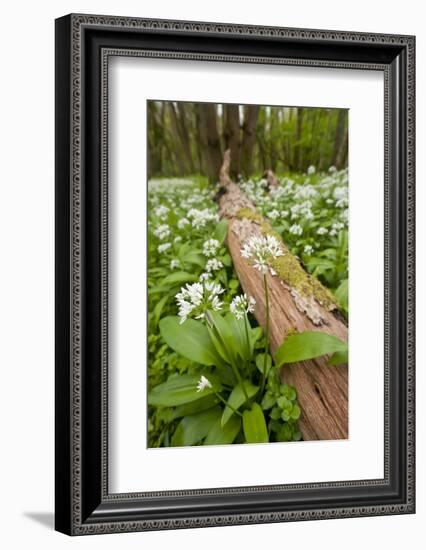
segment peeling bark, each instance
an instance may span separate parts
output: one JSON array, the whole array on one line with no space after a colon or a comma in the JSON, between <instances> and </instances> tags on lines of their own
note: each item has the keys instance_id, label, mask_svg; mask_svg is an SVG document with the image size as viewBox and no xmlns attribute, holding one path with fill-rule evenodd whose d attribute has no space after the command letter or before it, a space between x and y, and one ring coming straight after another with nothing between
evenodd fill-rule
<instances>
[{"instance_id":1,"label":"peeling bark","mask_svg":"<svg viewBox=\"0 0 426 550\"><path fill-rule=\"evenodd\" d=\"M348 438L348 366L328 366L326 357L283 366L281 370L281 378L283 382L293 385L297 390L302 413L299 423L304 440L321 440L344 439ZM309 274L303 272L306 279L301 290L279 276L267 276L270 299L270 349L274 354L289 332L316 331L326 332L347 341L348 333L346 324L338 309L337 305L333 303L323 304L318 300L316 290L322 285ZM265 300L263 288L263 276L241 256L241 249L246 241L252 236L272 232L272 227L256 213L255 206L229 177L230 152L226 151L220 174L220 180L222 191L219 201L219 215L229 220L227 243L238 278L245 293L255 298L256 303L254 315L261 326L265 328ZM292 255L283 241L283 252Z\"/></svg>"}]
</instances>

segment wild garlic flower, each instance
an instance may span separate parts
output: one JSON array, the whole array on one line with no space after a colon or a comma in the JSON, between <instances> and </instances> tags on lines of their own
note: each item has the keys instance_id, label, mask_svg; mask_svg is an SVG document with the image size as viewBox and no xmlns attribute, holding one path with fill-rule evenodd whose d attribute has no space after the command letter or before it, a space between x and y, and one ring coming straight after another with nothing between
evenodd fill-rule
<instances>
[{"instance_id":1,"label":"wild garlic flower","mask_svg":"<svg viewBox=\"0 0 426 550\"><path fill-rule=\"evenodd\" d=\"M190 224L189 220L185 217L182 218L177 221L177 225L179 229L183 229L186 225Z\"/></svg>"},{"instance_id":2,"label":"wild garlic flower","mask_svg":"<svg viewBox=\"0 0 426 550\"><path fill-rule=\"evenodd\" d=\"M203 247L203 254L207 257L212 257L216 255L218 250L220 247L220 242L216 239L212 238L204 242Z\"/></svg>"},{"instance_id":3,"label":"wild garlic flower","mask_svg":"<svg viewBox=\"0 0 426 550\"><path fill-rule=\"evenodd\" d=\"M278 210L274 209L267 213L267 215L271 220L275 220L280 216L280 212Z\"/></svg>"},{"instance_id":4,"label":"wild garlic flower","mask_svg":"<svg viewBox=\"0 0 426 550\"><path fill-rule=\"evenodd\" d=\"M320 235L324 235L328 233L328 230L324 227L319 227L317 231L317 234Z\"/></svg>"},{"instance_id":5,"label":"wild garlic flower","mask_svg":"<svg viewBox=\"0 0 426 550\"><path fill-rule=\"evenodd\" d=\"M162 220L166 218L170 210L167 206L163 205L159 205L161 206L156 207L154 211L155 216Z\"/></svg>"},{"instance_id":6,"label":"wild garlic flower","mask_svg":"<svg viewBox=\"0 0 426 550\"><path fill-rule=\"evenodd\" d=\"M223 302L220 301L219 297L225 290L218 284L208 281L195 283L182 287L180 292L176 295L176 299L179 309L178 314L181 319L180 322L181 324L186 321L189 316L194 317L197 319L203 319L205 315L205 311L209 309L215 311L221 310Z\"/></svg>"},{"instance_id":7,"label":"wild garlic flower","mask_svg":"<svg viewBox=\"0 0 426 550\"><path fill-rule=\"evenodd\" d=\"M202 391L206 388L212 388L212 385L210 381L203 375L202 375L199 380L196 387L197 387L197 392L201 392Z\"/></svg>"},{"instance_id":8,"label":"wild garlic flower","mask_svg":"<svg viewBox=\"0 0 426 550\"><path fill-rule=\"evenodd\" d=\"M180 265L180 264L179 260L176 259L172 259L170 263L170 267L171 269L175 269L179 267Z\"/></svg>"},{"instance_id":9,"label":"wild garlic flower","mask_svg":"<svg viewBox=\"0 0 426 550\"><path fill-rule=\"evenodd\" d=\"M232 301L230 305L230 310L235 316L238 320L242 319L245 313L254 312L254 306L256 302L254 298L250 296L248 296L244 293L243 295L239 295L235 297Z\"/></svg>"},{"instance_id":10,"label":"wild garlic flower","mask_svg":"<svg viewBox=\"0 0 426 550\"><path fill-rule=\"evenodd\" d=\"M196 229L203 228L207 225L208 222L213 221L218 221L218 214L213 212L207 208L200 210L192 208L187 212L187 217L192 220L191 222L192 226L196 228Z\"/></svg>"},{"instance_id":11,"label":"wild garlic flower","mask_svg":"<svg viewBox=\"0 0 426 550\"><path fill-rule=\"evenodd\" d=\"M273 235L268 235L263 237L254 236L247 241L241 250L242 257L248 259L254 268L260 271L262 274L266 275L269 269L273 275L275 273L270 266L270 261L284 255L284 253L278 240Z\"/></svg>"},{"instance_id":12,"label":"wild garlic flower","mask_svg":"<svg viewBox=\"0 0 426 550\"><path fill-rule=\"evenodd\" d=\"M164 243L158 246L157 249L160 254L166 251L172 246L171 243L167 242L169 243Z\"/></svg>"},{"instance_id":13,"label":"wild garlic flower","mask_svg":"<svg viewBox=\"0 0 426 550\"><path fill-rule=\"evenodd\" d=\"M307 172L308 175L311 175L315 174L316 170L315 166L312 165L308 167Z\"/></svg>"},{"instance_id":14,"label":"wild garlic flower","mask_svg":"<svg viewBox=\"0 0 426 550\"><path fill-rule=\"evenodd\" d=\"M293 224L289 229L289 231L291 234L298 235L298 236L302 235L303 231L302 227L298 224Z\"/></svg>"},{"instance_id":15,"label":"wild garlic flower","mask_svg":"<svg viewBox=\"0 0 426 550\"><path fill-rule=\"evenodd\" d=\"M335 173L337 170L337 168L333 165L329 167L329 172L331 173Z\"/></svg>"},{"instance_id":16,"label":"wild garlic flower","mask_svg":"<svg viewBox=\"0 0 426 550\"><path fill-rule=\"evenodd\" d=\"M156 227L154 231L154 235L160 240L164 240L166 238L170 235L170 230L168 225L166 224L161 224Z\"/></svg>"},{"instance_id":17,"label":"wild garlic flower","mask_svg":"<svg viewBox=\"0 0 426 550\"><path fill-rule=\"evenodd\" d=\"M304 253L309 256L311 255L314 250L312 246L310 245L305 245L304 249Z\"/></svg>"},{"instance_id":18,"label":"wild garlic flower","mask_svg":"<svg viewBox=\"0 0 426 550\"><path fill-rule=\"evenodd\" d=\"M223 266L223 263L215 258L212 258L207 261L205 268L208 273L212 273L211 272L220 270Z\"/></svg>"}]
</instances>

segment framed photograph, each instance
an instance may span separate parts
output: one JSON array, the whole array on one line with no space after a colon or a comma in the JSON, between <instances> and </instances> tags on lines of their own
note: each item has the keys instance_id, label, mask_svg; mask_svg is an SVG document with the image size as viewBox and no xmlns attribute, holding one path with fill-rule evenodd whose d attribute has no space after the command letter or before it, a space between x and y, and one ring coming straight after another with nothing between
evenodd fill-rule
<instances>
[{"instance_id":1,"label":"framed photograph","mask_svg":"<svg viewBox=\"0 0 426 550\"><path fill-rule=\"evenodd\" d=\"M414 513L414 326L415 38L405 36L71 14L56 22L56 530L73 535Z\"/></svg>"}]
</instances>

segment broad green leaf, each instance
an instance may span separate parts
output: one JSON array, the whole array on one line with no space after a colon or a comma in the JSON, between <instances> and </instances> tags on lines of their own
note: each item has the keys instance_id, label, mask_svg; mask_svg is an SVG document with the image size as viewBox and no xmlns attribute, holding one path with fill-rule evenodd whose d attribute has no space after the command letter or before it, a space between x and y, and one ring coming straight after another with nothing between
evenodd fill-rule
<instances>
[{"instance_id":1,"label":"broad green leaf","mask_svg":"<svg viewBox=\"0 0 426 550\"><path fill-rule=\"evenodd\" d=\"M206 262L206 258L200 253L194 250L188 252L183 259L184 262L192 264L197 265L203 269L204 269Z\"/></svg>"},{"instance_id":2,"label":"broad green leaf","mask_svg":"<svg viewBox=\"0 0 426 550\"><path fill-rule=\"evenodd\" d=\"M246 402L246 398L241 384L237 384L233 389L228 399L229 406L226 406L223 412L222 419L222 426L224 426L234 413L233 409L238 410L238 408ZM247 381L243 381L243 384L249 399L255 396L260 387L254 385Z\"/></svg>"},{"instance_id":3,"label":"broad green leaf","mask_svg":"<svg viewBox=\"0 0 426 550\"><path fill-rule=\"evenodd\" d=\"M166 304L170 294L166 294L168 295L163 296L157 303L154 309L154 317L155 323L159 323L158 322L161 316L161 314Z\"/></svg>"},{"instance_id":4,"label":"broad green leaf","mask_svg":"<svg viewBox=\"0 0 426 550\"><path fill-rule=\"evenodd\" d=\"M228 224L228 220L224 219L217 224L213 234L213 238L217 239L221 244L224 242L227 234Z\"/></svg>"},{"instance_id":5,"label":"broad green leaf","mask_svg":"<svg viewBox=\"0 0 426 550\"><path fill-rule=\"evenodd\" d=\"M216 394L209 394L196 400L179 406L174 409L172 413L172 419L180 418L186 416L201 412L210 408L217 405L220 401ZM205 390L203 392L199 392L203 395Z\"/></svg>"},{"instance_id":6,"label":"broad green leaf","mask_svg":"<svg viewBox=\"0 0 426 550\"><path fill-rule=\"evenodd\" d=\"M241 420L239 416L235 415L227 422L226 426L222 426L220 419L213 425L208 434L204 442L204 445L213 445L232 444L241 428Z\"/></svg>"},{"instance_id":7,"label":"broad green leaf","mask_svg":"<svg viewBox=\"0 0 426 550\"><path fill-rule=\"evenodd\" d=\"M239 356L246 361L249 361L251 358L250 333L250 328L247 320L245 314L241 319L237 319L233 313L230 312L226 314L225 318L233 334L236 346L236 350Z\"/></svg>"},{"instance_id":8,"label":"broad green leaf","mask_svg":"<svg viewBox=\"0 0 426 550\"><path fill-rule=\"evenodd\" d=\"M344 350L346 351L339 352L335 352L329 360L328 363L330 365L334 365L347 364L348 362L348 349Z\"/></svg>"},{"instance_id":9,"label":"broad green leaf","mask_svg":"<svg viewBox=\"0 0 426 550\"><path fill-rule=\"evenodd\" d=\"M172 437L171 442L172 446L189 446L198 443L207 436L214 424L219 421L221 414L221 407L216 407L205 411L189 416L183 418L178 425Z\"/></svg>"},{"instance_id":10,"label":"broad green leaf","mask_svg":"<svg viewBox=\"0 0 426 550\"><path fill-rule=\"evenodd\" d=\"M207 329L201 322L191 319L187 319L184 323L180 324L180 318L170 316L162 319L159 324L161 334L166 343L175 351L181 355L197 363L208 366L215 365L219 365L223 363L212 342Z\"/></svg>"},{"instance_id":11,"label":"broad green leaf","mask_svg":"<svg viewBox=\"0 0 426 550\"><path fill-rule=\"evenodd\" d=\"M321 332L306 331L301 333L291 335L287 337L281 346L277 350L275 358L277 367L287 363L291 363L314 358L320 356L337 352L345 352L347 349L347 343L331 335Z\"/></svg>"},{"instance_id":12,"label":"broad green leaf","mask_svg":"<svg viewBox=\"0 0 426 550\"><path fill-rule=\"evenodd\" d=\"M345 279L334 292L336 298L340 306L346 311L348 310L348 279Z\"/></svg>"},{"instance_id":13,"label":"broad green leaf","mask_svg":"<svg viewBox=\"0 0 426 550\"><path fill-rule=\"evenodd\" d=\"M176 272L171 274L164 278L162 282L162 286L168 285L181 284L185 283L194 282L198 280L198 276L187 272L182 271Z\"/></svg>"},{"instance_id":14,"label":"broad green leaf","mask_svg":"<svg viewBox=\"0 0 426 550\"><path fill-rule=\"evenodd\" d=\"M231 364L236 364L237 347L237 343L235 340L232 328L230 324L220 313L213 311L207 311L206 313L207 327L211 338L214 342L217 350L226 361Z\"/></svg>"},{"instance_id":15,"label":"broad green leaf","mask_svg":"<svg viewBox=\"0 0 426 550\"><path fill-rule=\"evenodd\" d=\"M163 383L158 385L151 390L148 395L148 404L152 406L173 407L188 403L205 397L214 393L214 391L219 391L221 387L217 379L210 375L207 377L212 384L212 388L206 387L201 391L197 391L197 387L200 377L199 375L186 375L173 376Z\"/></svg>"},{"instance_id":16,"label":"broad green leaf","mask_svg":"<svg viewBox=\"0 0 426 550\"><path fill-rule=\"evenodd\" d=\"M266 362L266 372L264 374L265 363L265 355L266 354L262 353L256 356L256 365L259 371L267 376L272 365L272 360L271 356L267 353Z\"/></svg>"},{"instance_id":17,"label":"broad green leaf","mask_svg":"<svg viewBox=\"0 0 426 550\"><path fill-rule=\"evenodd\" d=\"M243 429L245 438L247 443L265 443L269 440L267 428L264 415L262 409L258 403L254 403L251 409L243 412Z\"/></svg>"}]
</instances>

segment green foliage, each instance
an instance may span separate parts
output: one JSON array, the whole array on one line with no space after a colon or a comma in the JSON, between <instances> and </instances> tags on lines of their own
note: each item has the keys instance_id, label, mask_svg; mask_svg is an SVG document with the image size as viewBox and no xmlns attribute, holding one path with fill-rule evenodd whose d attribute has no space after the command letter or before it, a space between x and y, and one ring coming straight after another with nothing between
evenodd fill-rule
<instances>
[{"instance_id":1,"label":"green foliage","mask_svg":"<svg viewBox=\"0 0 426 550\"><path fill-rule=\"evenodd\" d=\"M209 379L212 383L212 387L205 388L202 393L197 390L197 386L199 377L192 375L173 375L164 383L157 386L150 391L148 395L148 404L153 406L172 407L192 402L215 392L220 391L221 387L217 381L213 381L212 375Z\"/></svg>"},{"instance_id":2,"label":"green foliage","mask_svg":"<svg viewBox=\"0 0 426 550\"><path fill-rule=\"evenodd\" d=\"M347 343L342 341L334 336L321 332L316 332L306 331L301 333L289 335L278 349L275 355L276 366L278 367L286 363L292 363L309 359L329 354L337 353L342 354L347 353Z\"/></svg>"},{"instance_id":3,"label":"green foliage","mask_svg":"<svg viewBox=\"0 0 426 550\"><path fill-rule=\"evenodd\" d=\"M297 423L302 412L298 403L296 389L282 382L278 368L282 363L323 354L330 355L329 364L347 363L347 345L339 341L332 341L322 333L289 334L274 360L268 352L266 356L266 381L264 376L266 336L250 313L237 318L230 308L232 299L242 291L225 244L227 222L219 222L213 196L204 181L186 180L161 180L149 183L148 264L148 447L160 447L194 445L218 445L236 443L299 441L302 437ZM295 182L290 187L286 177L279 187L287 191L267 194L260 183L247 182L242 184L265 215L289 202L291 206L303 204L306 185L319 190L320 196L311 199L315 219L303 223L303 236L297 236L289 232L291 220L270 218L273 228L282 232L292 251L300 254L300 261L320 278L332 292L345 312L347 307L347 226L329 235L341 212L338 207L326 203L327 192L332 195L335 188L345 186L345 174L337 172L329 175L291 175ZM180 316L176 295L195 284L205 288L200 279L221 287L217 298L221 304L217 311L208 292L186 317ZM318 224L328 226L327 235L316 235ZM311 255L305 254L304 247L311 242L314 250ZM303 188L298 197L297 188ZM212 238L214 246L209 249Z\"/></svg>"},{"instance_id":4,"label":"green foliage","mask_svg":"<svg viewBox=\"0 0 426 550\"><path fill-rule=\"evenodd\" d=\"M268 433L265 418L262 409L258 403L254 403L250 409L244 411L243 416L243 425L244 435L247 443L265 443L269 441Z\"/></svg>"},{"instance_id":5,"label":"green foliage","mask_svg":"<svg viewBox=\"0 0 426 550\"><path fill-rule=\"evenodd\" d=\"M221 359L217 353L217 349L212 342L207 329L202 323L189 319L182 325L178 317L165 317L160 322L160 332L164 340L170 347L181 355L196 363L209 366L214 365L221 364Z\"/></svg>"}]
</instances>

